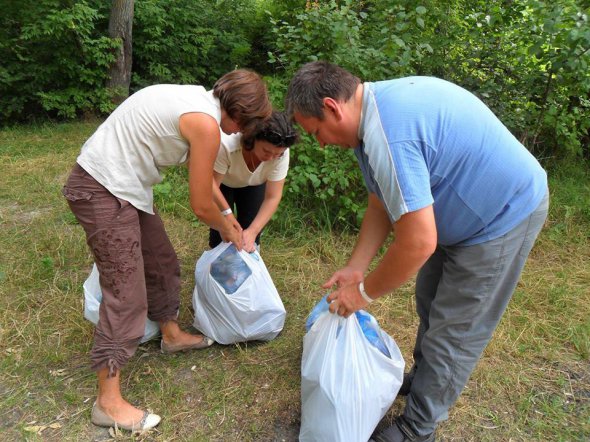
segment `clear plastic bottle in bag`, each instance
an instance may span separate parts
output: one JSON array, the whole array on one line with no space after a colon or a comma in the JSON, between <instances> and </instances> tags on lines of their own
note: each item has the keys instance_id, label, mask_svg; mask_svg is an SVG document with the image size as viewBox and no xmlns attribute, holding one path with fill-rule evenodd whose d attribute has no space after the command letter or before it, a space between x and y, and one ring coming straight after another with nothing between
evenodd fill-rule
<instances>
[{"instance_id":1,"label":"clear plastic bottle in bag","mask_svg":"<svg viewBox=\"0 0 590 442\"><path fill-rule=\"evenodd\" d=\"M364 310L358 310L355 314L363 332L369 343L379 350L383 354L391 359L391 355L380 334L381 333L380 328L375 318ZM330 309L327 300L327 295L325 295L314 307L308 316L306 323L306 331L309 331L319 316Z\"/></svg>"},{"instance_id":2,"label":"clear plastic bottle in bag","mask_svg":"<svg viewBox=\"0 0 590 442\"><path fill-rule=\"evenodd\" d=\"M251 270L241 256L233 244L219 255L211 265L210 270L211 275L223 288L227 294L232 294L236 292L243 283L251 274Z\"/></svg>"}]
</instances>

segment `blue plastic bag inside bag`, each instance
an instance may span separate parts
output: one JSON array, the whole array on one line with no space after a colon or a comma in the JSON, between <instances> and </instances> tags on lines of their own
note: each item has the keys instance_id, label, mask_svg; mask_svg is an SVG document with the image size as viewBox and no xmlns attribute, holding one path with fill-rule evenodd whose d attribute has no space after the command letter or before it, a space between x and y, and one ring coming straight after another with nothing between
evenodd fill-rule
<instances>
[{"instance_id":1,"label":"blue plastic bag inside bag","mask_svg":"<svg viewBox=\"0 0 590 442\"><path fill-rule=\"evenodd\" d=\"M210 273L214 280L223 287L224 291L228 294L234 294L248 277L253 273L241 256L233 244L219 255L211 265L210 269Z\"/></svg>"},{"instance_id":2,"label":"blue plastic bag inside bag","mask_svg":"<svg viewBox=\"0 0 590 442\"><path fill-rule=\"evenodd\" d=\"M375 318L371 315L363 310L358 310L355 314L363 332L368 341L382 353L389 358L392 358L389 351L380 335L380 328Z\"/></svg>"},{"instance_id":3,"label":"blue plastic bag inside bag","mask_svg":"<svg viewBox=\"0 0 590 442\"><path fill-rule=\"evenodd\" d=\"M364 310L358 310L355 314L363 332L369 343L379 350L383 354L389 358L391 358L390 352L384 342L380 335L380 328L375 318ZM314 306L306 321L306 331L309 331L319 316L329 310L329 305L327 301L327 294ZM337 333L338 336L339 329Z\"/></svg>"}]
</instances>

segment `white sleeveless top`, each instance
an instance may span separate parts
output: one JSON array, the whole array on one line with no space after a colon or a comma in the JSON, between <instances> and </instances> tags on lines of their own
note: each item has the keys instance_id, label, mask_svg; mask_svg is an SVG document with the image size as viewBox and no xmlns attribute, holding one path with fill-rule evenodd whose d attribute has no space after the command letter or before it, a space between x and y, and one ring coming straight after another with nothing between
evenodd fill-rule
<instances>
[{"instance_id":1,"label":"white sleeveless top","mask_svg":"<svg viewBox=\"0 0 590 442\"><path fill-rule=\"evenodd\" d=\"M188 157L189 143L180 133L179 120L183 114L196 112L211 115L220 125L221 113L219 100L213 96L213 92L205 90L202 86L161 84L147 87L128 97L99 127L83 146L80 154L77 159L78 164L114 195L129 202L138 209L153 215L153 185L162 181L161 171L166 167L185 163Z\"/></svg>"}]
</instances>

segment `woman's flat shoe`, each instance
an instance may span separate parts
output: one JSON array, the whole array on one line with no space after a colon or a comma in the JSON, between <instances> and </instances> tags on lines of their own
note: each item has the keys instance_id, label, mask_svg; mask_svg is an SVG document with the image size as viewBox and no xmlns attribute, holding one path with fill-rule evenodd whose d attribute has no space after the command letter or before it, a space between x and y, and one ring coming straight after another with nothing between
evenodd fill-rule
<instances>
[{"instance_id":1,"label":"woman's flat shoe","mask_svg":"<svg viewBox=\"0 0 590 442\"><path fill-rule=\"evenodd\" d=\"M143 417L138 423L134 423L131 425L125 425L116 421L102 410L98 406L95 401L92 409L91 418L91 422L97 426L106 427L114 427L134 432L142 432L156 427L161 422L161 416L144 411Z\"/></svg>"},{"instance_id":2,"label":"woman's flat shoe","mask_svg":"<svg viewBox=\"0 0 590 442\"><path fill-rule=\"evenodd\" d=\"M210 338L204 335L203 338L199 343L193 344L167 344L162 338L161 343L161 349L162 353L173 353L182 351L186 351L196 349L201 349L209 347L215 342Z\"/></svg>"}]
</instances>

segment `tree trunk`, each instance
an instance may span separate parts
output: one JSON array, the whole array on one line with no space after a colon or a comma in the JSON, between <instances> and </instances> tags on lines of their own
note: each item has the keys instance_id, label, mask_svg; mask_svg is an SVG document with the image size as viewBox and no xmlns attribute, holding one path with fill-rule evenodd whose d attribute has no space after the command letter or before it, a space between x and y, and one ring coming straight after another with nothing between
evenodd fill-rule
<instances>
[{"instance_id":1,"label":"tree trunk","mask_svg":"<svg viewBox=\"0 0 590 442\"><path fill-rule=\"evenodd\" d=\"M134 0L113 0L112 3L109 24L109 36L114 39L120 39L120 44L116 51L117 59L111 66L109 70L109 78L107 81L107 88L111 94L112 99L115 104L119 104L128 96L131 77L132 57L132 30L134 10Z\"/></svg>"}]
</instances>

